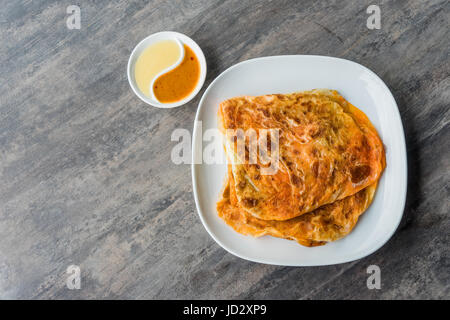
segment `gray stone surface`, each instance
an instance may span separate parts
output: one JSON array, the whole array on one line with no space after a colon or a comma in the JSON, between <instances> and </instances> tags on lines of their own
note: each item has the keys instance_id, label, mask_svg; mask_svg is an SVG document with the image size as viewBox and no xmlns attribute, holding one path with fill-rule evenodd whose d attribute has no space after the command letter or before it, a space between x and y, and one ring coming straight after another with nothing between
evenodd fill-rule
<instances>
[{"instance_id":1,"label":"gray stone surface","mask_svg":"<svg viewBox=\"0 0 450 320\"><path fill-rule=\"evenodd\" d=\"M450 96L449 35L449 6L446 0L422 1L210 1L73 1L81 7L81 31L66 28L66 8L72 1L4 1L0 5L0 252L0 297L5 299L20 298L42 299L193 298L356 299L450 298L449 215L450 146L449 105ZM405 129L409 161L408 197L403 221L393 238L381 249L364 259L342 265L310 268L279 267L248 262L233 256L217 245L206 232L197 215L192 194L191 174L189 165L174 165L170 160L170 132L178 127L191 129L199 100L206 86L227 67L250 58L278 54L308 54L329 55L353 60L372 69L388 84L398 102ZM126 77L127 60L134 46L147 35L161 30L176 30L191 36L204 50L209 68L205 87L190 104L176 109L164 110L148 107L131 92ZM80 265L82 273L82 289L73 291L66 288L66 268L71 264ZM366 268L372 264L380 265L382 272L382 290L368 290ZM368 30L366 9L369 4L381 5L381 30Z\"/></svg>"}]
</instances>

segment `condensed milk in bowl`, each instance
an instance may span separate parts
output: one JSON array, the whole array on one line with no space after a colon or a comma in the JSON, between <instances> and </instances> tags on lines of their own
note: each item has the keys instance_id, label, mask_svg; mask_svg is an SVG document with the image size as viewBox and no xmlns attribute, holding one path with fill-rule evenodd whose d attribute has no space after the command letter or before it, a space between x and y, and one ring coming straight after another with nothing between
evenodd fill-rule
<instances>
[{"instance_id":1,"label":"condensed milk in bowl","mask_svg":"<svg viewBox=\"0 0 450 320\"><path fill-rule=\"evenodd\" d=\"M183 34L175 32L165 31L150 35L139 43L132 52L129 59L127 73L130 86L138 97L145 102L153 106L161 108L171 108L180 106L185 104L195 97L203 85L206 77L206 61L202 51L195 41Z\"/></svg>"}]
</instances>

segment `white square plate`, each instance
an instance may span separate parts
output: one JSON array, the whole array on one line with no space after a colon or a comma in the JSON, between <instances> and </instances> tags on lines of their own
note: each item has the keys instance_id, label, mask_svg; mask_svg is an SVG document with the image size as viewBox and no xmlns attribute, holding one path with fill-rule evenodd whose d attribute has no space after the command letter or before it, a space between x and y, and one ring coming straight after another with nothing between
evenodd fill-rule
<instances>
[{"instance_id":1,"label":"white square plate","mask_svg":"<svg viewBox=\"0 0 450 320\"><path fill-rule=\"evenodd\" d=\"M375 126L386 148L386 168L381 179L373 202L369 208L360 218L353 231L343 239L317 247L304 247L295 242L268 236L257 238L242 235L236 232L217 216L216 203L223 185L226 172L225 155L221 155L223 160L222 164L194 164L201 162L201 152L193 152L193 162L192 169L194 197L200 218L206 229L216 242L231 253L244 259L262 263L291 266L314 266L335 264L347 262L362 258L374 252L387 242L399 224L403 213L406 196L407 182L407 164L404 134L398 108L391 93L383 81L372 71L357 63L333 57L295 55L297 56L276 56L253 59L236 64L225 71L212 82L203 95L197 111L196 121L202 121L202 131L195 125L193 135L193 151L201 147L202 134L209 128L217 128L217 114L219 103L228 98L245 95L261 95L275 93L289 93L317 88L335 89L350 102L364 112ZM213 142L221 145L221 140ZM209 143L204 141L203 148Z\"/></svg>"}]
</instances>

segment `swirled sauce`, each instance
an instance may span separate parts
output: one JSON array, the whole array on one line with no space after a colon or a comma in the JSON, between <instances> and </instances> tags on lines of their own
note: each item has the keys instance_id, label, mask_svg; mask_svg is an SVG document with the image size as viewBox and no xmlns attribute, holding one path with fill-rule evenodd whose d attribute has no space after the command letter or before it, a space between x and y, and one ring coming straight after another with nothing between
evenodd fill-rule
<instances>
[{"instance_id":1,"label":"swirled sauce","mask_svg":"<svg viewBox=\"0 0 450 320\"><path fill-rule=\"evenodd\" d=\"M187 97L195 89L200 77L200 64L198 59L193 50L186 45L184 45L185 55L183 61L176 67L170 71L158 77L153 84L153 92L158 101L162 103L171 103L179 101Z\"/></svg>"},{"instance_id":2,"label":"swirled sauce","mask_svg":"<svg viewBox=\"0 0 450 320\"><path fill-rule=\"evenodd\" d=\"M150 88L153 81L158 74L164 70L174 65L180 58L182 53L180 47L176 41L172 40L162 40L147 47L138 58L135 65L135 81L140 91L147 96L151 96Z\"/></svg>"}]
</instances>

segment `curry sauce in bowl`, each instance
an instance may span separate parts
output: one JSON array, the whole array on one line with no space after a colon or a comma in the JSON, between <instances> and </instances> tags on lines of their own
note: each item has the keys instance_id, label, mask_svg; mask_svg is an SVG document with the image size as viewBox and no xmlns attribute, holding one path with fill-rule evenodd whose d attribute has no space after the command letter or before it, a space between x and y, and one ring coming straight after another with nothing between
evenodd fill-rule
<instances>
[{"instance_id":1,"label":"curry sauce in bowl","mask_svg":"<svg viewBox=\"0 0 450 320\"><path fill-rule=\"evenodd\" d=\"M174 103L184 99L190 95L194 90L198 83L200 78L200 64L198 59L193 50L186 45L184 45L184 57L180 64L170 71L164 73L155 79L152 87L154 96L160 103Z\"/></svg>"},{"instance_id":2,"label":"curry sauce in bowl","mask_svg":"<svg viewBox=\"0 0 450 320\"><path fill-rule=\"evenodd\" d=\"M170 108L180 106L190 101L199 92L206 78L206 61L203 53L199 46L190 38L182 34L175 32L159 32L148 37L143 40L136 46L131 55L128 64L128 78L130 85L137 96L145 102L153 106L163 108Z\"/></svg>"}]
</instances>

